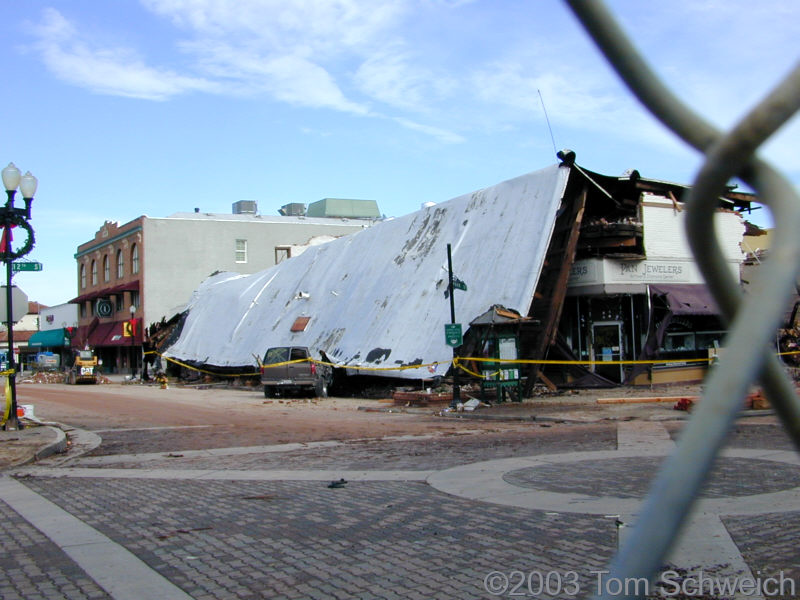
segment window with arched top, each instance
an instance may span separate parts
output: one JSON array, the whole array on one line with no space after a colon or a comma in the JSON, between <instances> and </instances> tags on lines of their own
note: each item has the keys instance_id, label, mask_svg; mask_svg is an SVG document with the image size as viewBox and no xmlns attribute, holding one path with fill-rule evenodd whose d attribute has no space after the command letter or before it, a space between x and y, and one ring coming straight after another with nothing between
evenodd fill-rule
<instances>
[{"instance_id":1,"label":"window with arched top","mask_svg":"<svg viewBox=\"0 0 800 600\"><path fill-rule=\"evenodd\" d=\"M81 289L85 289L86 287L86 265L87 264L83 263L80 266L80 285Z\"/></svg>"},{"instance_id":2,"label":"window with arched top","mask_svg":"<svg viewBox=\"0 0 800 600\"><path fill-rule=\"evenodd\" d=\"M117 278L122 278L124 275L124 255L122 250L118 250L116 255L117 267Z\"/></svg>"},{"instance_id":3,"label":"window with arched top","mask_svg":"<svg viewBox=\"0 0 800 600\"><path fill-rule=\"evenodd\" d=\"M98 281L97 262L94 260L92 260L91 265L91 281L92 285L97 285Z\"/></svg>"},{"instance_id":4,"label":"window with arched top","mask_svg":"<svg viewBox=\"0 0 800 600\"><path fill-rule=\"evenodd\" d=\"M110 282L110 263L109 256L105 255L103 258L103 276L104 282Z\"/></svg>"},{"instance_id":5,"label":"window with arched top","mask_svg":"<svg viewBox=\"0 0 800 600\"><path fill-rule=\"evenodd\" d=\"M137 244L133 244L131 251L131 264L132 268L131 270L133 274L139 274L139 250Z\"/></svg>"}]
</instances>

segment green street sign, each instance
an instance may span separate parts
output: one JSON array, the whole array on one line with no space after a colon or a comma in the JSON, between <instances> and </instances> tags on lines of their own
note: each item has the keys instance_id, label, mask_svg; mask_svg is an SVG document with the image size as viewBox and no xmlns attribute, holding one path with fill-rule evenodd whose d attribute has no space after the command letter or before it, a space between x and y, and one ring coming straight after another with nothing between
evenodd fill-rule
<instances>
[{"instance_id":1,"label":"green street sign","mask_svg":"<svg viewBox=\"0 0 800 600\"><path fill-rule=\"evenodd\" d=\"M459 323L452 323L450 324L445 324L445 337L447 346L456 347L463 345L462 325Z\"/></svg>"},{"instance_id":2,"label":"green street sign","mask_svg":"<svg viewBox=\"0 0 800 600\"><path fill-rule=\"evenodd\" d=\"M43 271L43 265L39 262L32 261L30 262L12 262L12 272L27 271Z\"/></svg>"},{"instance_id":3,"label":"green street sign","mask_svg":"<svg viewBox=\"0 0 800 600\"><path fill-rule=\"evenodd\" d=\"M458 289L463 291L467 291L467 284L461 280L454 276L453 281L453 287L454 289Z\"/></svg>"}]
</instances>

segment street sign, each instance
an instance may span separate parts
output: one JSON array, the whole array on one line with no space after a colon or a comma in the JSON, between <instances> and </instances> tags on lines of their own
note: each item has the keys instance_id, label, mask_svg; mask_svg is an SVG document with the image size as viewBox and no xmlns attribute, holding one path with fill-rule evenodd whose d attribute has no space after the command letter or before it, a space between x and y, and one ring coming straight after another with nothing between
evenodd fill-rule
<instances>
[{"instance_id":1,"label":"street sign","mask_svg":"<svg viewBox=\"0 0 800 600\"><path fill-rule=\"evenodd\" d=\"M23 291L16 286L12 286L11 290L12 294L12 311L11 309L12 322L19 322L28 312L28 297ZM7 286L0 286L0 322L7 322Z\"/></svg>"},{"instance_id":2,"label":"street sign","mask_svg":"<svg viewBox=\"0 0 800 600\"><path fill-rule=\"evenodd\" d=\"M450 324L445 324L445 337L447 346L456 347L463 345L462 325L459 323L452 323Z\"/></svg>"},{"instance_id":3,"label":"street sign","mask_svg":"<svg viewBox=\"0 0 800 600\"><path fill-rule=\"evenodd\" d=\"M455 277L453 279L453 287L454 289L458 289L463 291L467 291L467 287L466 283L459 279Z\"/></svg>"},{"instance_id":4,"label":"street sign","mask_svg":"<svg viewBox=\"0 0 800 600\"><path fill-rule=\"evenodd\" d=\"M28 262L12 262L12 272L27 271L43 271L43 266L41 262L32 261Z\"/></svg>"}]
</instances>

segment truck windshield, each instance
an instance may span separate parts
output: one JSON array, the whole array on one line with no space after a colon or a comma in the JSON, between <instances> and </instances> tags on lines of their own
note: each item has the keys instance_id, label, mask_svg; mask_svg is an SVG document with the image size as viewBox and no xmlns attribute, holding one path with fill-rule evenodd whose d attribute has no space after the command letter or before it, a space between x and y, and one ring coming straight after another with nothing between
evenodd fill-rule
<instances>
[{"instance_id":1,"label":"truck windshield","mask_svg":"<svg viewBox=\"0 0 800 600\"><path fill-rule=\"evenodd\" d=\"M285 362L289 360L289 348L285 347L269 348L265 355L263 362L265 364L273 364L278 363Z\"/></svg>"},{"instance_id":2,"label":"truck windshield","mask_svg":"<svg viewBox=\"0 0 800 600\"><path fill-rule=\"evenodd\" d=\"M91 360L93 356L91 351L80 351L79 354L80 359L85 360Z\"/></svg>"}]
</instances>

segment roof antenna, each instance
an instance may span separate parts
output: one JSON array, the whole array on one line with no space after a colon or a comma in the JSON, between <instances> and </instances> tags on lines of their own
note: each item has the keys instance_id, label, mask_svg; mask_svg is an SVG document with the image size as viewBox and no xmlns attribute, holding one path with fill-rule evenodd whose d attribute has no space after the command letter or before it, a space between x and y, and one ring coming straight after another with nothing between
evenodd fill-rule
<instances>
[{"instance_id":1,"label":"roof antenna","mask_svg":"<svg viewBox=\"0 0 800 600\"><path fill-rule=\"evenodd\" d=\"M552 143L553 147L554 154L557 154L557 149L552 129L546 109L544 101L540 90L537 87L537 92L540 98L540 100L546 120Z\"/></svg>"}]
</instances>

